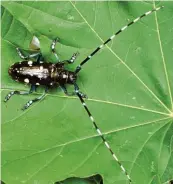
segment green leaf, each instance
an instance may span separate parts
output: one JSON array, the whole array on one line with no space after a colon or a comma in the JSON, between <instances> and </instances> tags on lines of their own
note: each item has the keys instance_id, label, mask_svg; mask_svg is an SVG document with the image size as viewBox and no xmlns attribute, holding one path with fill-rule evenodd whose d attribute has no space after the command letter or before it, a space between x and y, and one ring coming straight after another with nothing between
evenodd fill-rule
<instances>
[{"instance_id":1,"label":"green leaf","mask_svg":"<svg viewBox=\"0 0 173 184\"><path fill-rule=\"evenodd\" d=\"M173 47L172 35L173 31L172 17L173 9L173 2L167 2L158 3L152 2L87 2L44 2L34 1L26 2L2 2L2 100L10 90L29 90L28 86L17 83L10 78L7 71L11 64L20 60L14 48L18 47L27 50L34 34L39 38L42 52L45 58L55 62L53 55L50 51L50 45L53 39L57 37L61 39L55 48L61 60L70 58L74 52L79 51L80 55L74 65L69 66L72 70L99 45L121 27L127 25L129 21L158 6L164 5L164 9L146 17L122 33L90 60L81 70L78 81L81 91L87 94L89 98L86 102L95 120L115 154L131 178L134 184L157 184L166 183L173 178L173 144L172 140L173 118L173 85L172 81L173 75L172 53ZM21 183L34 184L46 184L64 180L71 177L87 177L99 174L103 177L103 184L123 184L128 183L126 175L122 171L120 167L106 148L77 97L68 97L58 90L50 91L45 99L33 105L27 111L21 111L21 107L29 100L42 93L41 88L36 94L25 96L15 96L7 103L2 103L2 180L8 184L17 184Z\"/></svg>"}]
</instances>

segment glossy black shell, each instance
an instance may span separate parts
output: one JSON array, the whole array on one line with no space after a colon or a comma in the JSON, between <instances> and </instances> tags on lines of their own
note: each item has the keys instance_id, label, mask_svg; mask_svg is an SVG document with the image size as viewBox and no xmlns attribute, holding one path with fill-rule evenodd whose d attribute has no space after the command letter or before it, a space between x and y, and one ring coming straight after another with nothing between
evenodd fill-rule
<instances>
[{"instance_id":1,"label":"glossy black shell","mask_svg":"<svg viewBox=\"0 0 173 184\"><path fill-rule=\"evenodd\" d=\"M63 62L61 63L56 63L56 64L49 62L45 62L39 61L41 62L35 62L31 60L27 61L24 61L16 63L11 66L8 71L9 75L16 81L20 82L25 83L36 85L55 86L67 84L73 84L73 82L75 82L77 78L77 76L74 72L66 70L64 67L65 64Z\"/></svg>"}]
</instances>

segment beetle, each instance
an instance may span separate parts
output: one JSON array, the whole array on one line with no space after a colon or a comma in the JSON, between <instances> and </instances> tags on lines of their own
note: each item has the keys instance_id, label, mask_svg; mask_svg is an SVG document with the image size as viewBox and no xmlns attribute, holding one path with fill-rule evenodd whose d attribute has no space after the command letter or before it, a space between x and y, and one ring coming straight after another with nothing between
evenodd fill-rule
<instances>
[{"instance_id":1,"label":"beetle","mask_svg":"<svg viewBox=\"0 0 173 184\"><path fill-rule=\"evenodd\" d=\"M24 110L28 108L32 103L40 100L43 99L46 93L50 87L58 87L59 85L66 95L71 96L76 94L75 92L69 93L66 88L65 84L73 84L75 87L75 91L78 91L78 92L81 97L83 98L87 98L87 96L81 92L79 92L78 90L79 88L76 83L77 77L77 73L69 70L65 69L65 65L73 63L76 59L79 53L74 53L70 59L60 62L55 63L49 62L44 62L44 59L41 53L41 52L36 53L26 56L23 55L19 48L16 48L19 57L24 60L16 63L15 63L9 68L8 72L12 79L18 82L26 83L27 84L31 84L31 88L30 88L29 92L17 91L13 91L8 94L5 98L5 102L6 102L10 99L12 95L16 94L20 95L29 94L36 90L36 86L37 86L41 85L46 86L44 94L39 97L32 100L28 101L22 109ZM51 49L55 56L58 61L58 57L55 51L55 45L59 40L58 38L54 40L53 41L51 45ZM30 60L34 58L37 58L35 62L32 60Z\"/></svg>"},{"instance_id":2,"label":"beetle","mask_svg":"<svg viewBox=\"0 0 173 184\"><path fill-rule=\"evenodd\" d=\"M87 96L78 90L79 88L76 82L77 80L78 74L82 68L82 66L86 63L100 50L115 37L132 25L140 20L144 17L150 15L152 12L160 10L164 6L161 6L145 13L135 19L122 28L109 38L102 44L98 47L88 56L76 67L75 71L70 71L64 67L66 66L64 65L74 63L79 53L74 53L70 59L61 62L57 62L56 64L49 62L44 62L44 58L42 56L41 52L36 53L26 56L22 54L19 48L16 49L20 57L23 61L16 63L10 67L8 71L10 76L16 81L31 84L31 88L29 92L19 91L13 91L8 94L5 98L5 103L10 99L12 95L17 94L21 95L25 94L29 94L33 92L38 85L42 85L46 86L45 91L40 97L34 99L29 101L23 108L23 110L27 109L32 103L37 101L43 98L49 87L55 87L59 86L63 90L66 95L77 95L93 124L95 128L102 140L105 145L110 152L113 158L119 165L121 169L127 177L129 184L132 181L128 173L115 154L109 144L104 137L100 129L99 129L84 100ZM55 46L59 39L54 39L51 45L51 49L55 56L58 61L58 57L55 51ZM74 85L74 92L69 93L66 88L66 84ZM31 59L36 57L37 58L34 63Z\"/></svg>"}]
</instances>

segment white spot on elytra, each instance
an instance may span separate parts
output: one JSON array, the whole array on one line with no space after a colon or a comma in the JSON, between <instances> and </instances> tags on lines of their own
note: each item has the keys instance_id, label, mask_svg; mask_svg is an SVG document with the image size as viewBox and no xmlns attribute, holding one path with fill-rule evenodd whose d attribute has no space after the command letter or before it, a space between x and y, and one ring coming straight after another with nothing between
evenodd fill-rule
<instances>
[{"instance_id":1,"label":"white spot on elytra","mask_svg":"<svg viewBox=\"0 0 173 184\"><path fill-rule=\"evenodd\" d=\"M67 78L67 75L63 74L63 78Z\"/></svg>"},{"instance_id":2,"label":"white spot on elytra","mask_svg":"<svg viewBox=\"0 0 173 184\"><path fill-rule=\"evenodd\" d=\"M40 85L40 83L36 83L36 85Z\"/></svg>"},{"instance_id":3,"label":"white spot on elytra","mask_svg":"<svg viewBox=\"0 0 173 184\"><path fill-rule=\"evenodd\" d=\"M32 66L33 62L32 61L28 61L28 65L31 66Z\"/></svg>"},{"instance_id":4,"label":"white spot on elytra","mask_svg":"<svg viewBox=\"0 0 173 184\"><path fill-rule=\"evenodd\" d=\"M25 81L23 82L29 83L29 79L27 78L23 80Z\"/></svg>"}]
</instances>

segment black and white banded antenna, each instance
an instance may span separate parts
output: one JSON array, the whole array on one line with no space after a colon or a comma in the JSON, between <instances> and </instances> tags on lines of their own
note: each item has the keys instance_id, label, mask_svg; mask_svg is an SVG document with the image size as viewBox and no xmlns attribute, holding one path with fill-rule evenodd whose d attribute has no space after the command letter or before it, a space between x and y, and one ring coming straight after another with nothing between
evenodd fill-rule
<instances>
[{"instance_id":1,"label":"black and white banded antenna","mask_svg":"<svg viewBox=\"0 0 173 184\"><path fill-rule=\"evenodd\" d=\"M131 184L132 181L128 173L124 167L121 163L118 158L113 151L109 144L104 137L103 133L102 132L97 125L94 118L88 108L83 98L82 97L80 91L79 93L79 88L76 83L74 83L75 89L75 91L83 106L87 113L95 128L97 132L101 138L103 142L111 154L113 158L119 165L121 169L126 176L128 180L128 183Z\"/></svg>"},{"instance_id":2,"label":"black and white banded antenna","mask_svg":"<svg viewBox=\"0 0 173 184\"><path fill-rule=\"evenodd\" d=\"M75 92L80 100L84 108L93 124L96 130L107 148L111 154L113 158L119 165L121 169L126 176L128 180L128 183L131 184L132 182L131 178L127 171L121 163L118 158L113 151L109 144L104 137L103 133L102 132L97 125L94 119L85 102L81 95L80 91L79 93L79 88L76 83L74 83L75 91ZM88 56L76 67L75 73L77 73L82 69L82 65L83 65L88 61L90 60L92 56L93 56L108 43L116 36L125 30L130 26L142 19L144 17L149 15L153 12L157 11L163 8L165 6L161 6L159 7L154 9L143 14L137 18L132 21L128 24L122 28L113 35L102 44L98 47Z\"/></svg>"},{"instance_id":3,"label":"black and white banded antenna","mask_svg":"<svg viewBox=\"0 0 173 184\"><path fill-rule=\"evenodd\" d=\"M149 15L154 12L159 10L163 8L165 6L161 6L157 8L154 8L154 9L147 12L138 17L129 23L125 26L123 27L113 35L109 38L102 44L98 47L88 56L76 67L75 73L77 73L82 69L82 65L83 65L90 60L92 56L93 56L107 44L112 40L113 40L113 38L125 30L130 26L137 22L143 18Z\"/></svg>"}]
</instances>

